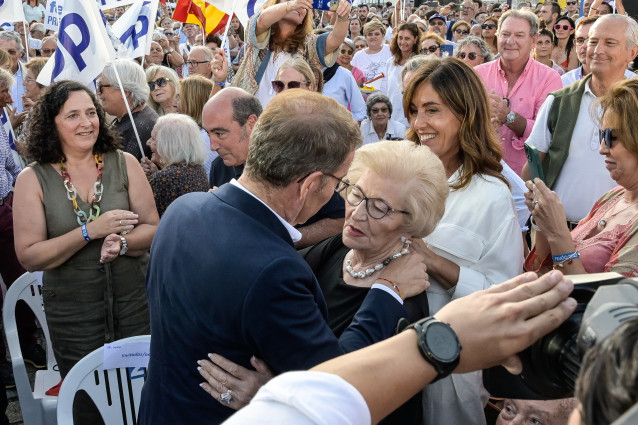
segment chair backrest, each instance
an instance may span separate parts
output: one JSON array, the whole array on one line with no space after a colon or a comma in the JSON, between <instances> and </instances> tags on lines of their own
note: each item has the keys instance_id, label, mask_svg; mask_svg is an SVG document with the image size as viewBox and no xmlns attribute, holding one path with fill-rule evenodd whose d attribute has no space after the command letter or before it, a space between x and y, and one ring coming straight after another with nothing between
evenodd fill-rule
<instances>
[{"instance_id":1,"label":"chair backrest","mask_svg":"<svg viewBox=\"0 0 638 425\"><path fill-rule=\"evenodd\" d=\"M14 358L14 352L22 359L22 354L20 348L17 331L15 311L17 302L21 300L25 302L33 312L41 327L46 340L47 352L47 369L52 370L57 368L45 315L42 296L42 271L36 272L27 272L13 282L7 292L4 298L3 311L3 320L11 357Z\"/></svg>"},{"instance_id":2,"label":"chair backrest","mask_svg":"<svg viewBox=\"0 0 638 425\"><path fill-rule=\"evenodd\" d=\"M60 390L58 400L57 415L59 424L73 424L73 401L77 391L84 390L93 400L107 425L136 424L142 388L147 376L147 368L123 368L103 370L104 348L100 347L84 357L73 367L64 380ZM122 343L150 342L150 334L122 339L115 342Z\"/></svg>"}]
</instances>

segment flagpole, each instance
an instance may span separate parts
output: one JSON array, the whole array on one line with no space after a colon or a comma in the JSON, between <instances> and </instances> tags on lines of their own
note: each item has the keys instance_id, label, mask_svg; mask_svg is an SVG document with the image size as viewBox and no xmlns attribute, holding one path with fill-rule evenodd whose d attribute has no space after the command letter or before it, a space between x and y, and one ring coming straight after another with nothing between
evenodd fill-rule
<instances>
[{"instance_id":1,"label":"flagpole","mask_svg":"<svg viewBox=\"0 0 638 425\"><path fill-rule=\"evenodd\" d=\"M235 14L235 12L238 0L233 1L233 7L230 15L226 25L224 35L222 39L222 44L221 48L225 53L227 57L228 63L230 69L231 63L231 61L229 49L227 51L225 47L227 43L228 34L229 28L232 22L232 18Z\"/></svg>"},{"instance_id":2,"label":"flagpole","mask_svg":"<svg viewBox=\"0 0 638 425\"><path fill-rule=\"evenodd\" d=\"M25 35L24 33L25 41L25 47L27 59L27 61L28 63L30 59L29 56L29 47L28 38L29 28L26 21L26 17L24 21L23 20L24 26Z\"/></svg>"},{"instance_id":3,"label":"flagpole","mask_svg":"<svg viewBox=\"0 0 638 425\"><path fill-rule=\"evenodd\" d=\"M112 62L115 74L121 93L123 97L125 106L131 122L140 150L142 159L145 155L144 150L137 130L135 122L133 118L132 112L128 103L119 74L116 65L116 61Z\"/></svg>"}]
</instances>

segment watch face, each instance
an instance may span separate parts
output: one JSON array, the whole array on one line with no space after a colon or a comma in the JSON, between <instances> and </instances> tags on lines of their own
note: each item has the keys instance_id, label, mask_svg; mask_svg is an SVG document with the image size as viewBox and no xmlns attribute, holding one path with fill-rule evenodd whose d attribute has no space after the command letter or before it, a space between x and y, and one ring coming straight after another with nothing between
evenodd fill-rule
<instances>
[{"instance_id":1,"label":"watch face","mask_svg":"<svg viewBox=\"0 0 638 425\"><path fill-rule=\"evenodd\" d=\"M439 360L446 363L454 361L459 356L459 345L456 336L450 327L442 323L433 323L428 326L425 338L427 345L433 356L434 356Z\"/></svg>"}]
</instances>

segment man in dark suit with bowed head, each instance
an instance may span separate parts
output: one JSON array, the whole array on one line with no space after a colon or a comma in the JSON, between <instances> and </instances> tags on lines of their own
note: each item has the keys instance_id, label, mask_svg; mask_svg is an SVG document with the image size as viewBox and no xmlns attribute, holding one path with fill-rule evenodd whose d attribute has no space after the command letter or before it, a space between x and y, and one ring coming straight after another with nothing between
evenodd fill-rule
<instances>
[{"instance_id":1,"label":"man in dark suit with bowed head","mask_svg":"<svg viewBox=\"0 0 638 425\"><path fill-rule=\"evenodd\" d=\"M252 355L264 360L276 374L291 370L307 369L324 361L391 336L399 319L408 316L400 297L383 281L374 284L349 328L337 339L326 323L326 303L317 282L308 265L297 253L293 245L300 235L293 225L306 221L328 200L346 173L361 139L359 128L348 111L331 98L301 90L289 90L275 97L261 116L252 134L245 169L241 177L209 193L191 193L174 201L163 216L153 242L147 277L152 339L148 379L143 390L139 424L182 423L191 425L220 423L235 411L210 397L199 385L203 380L197 370L197 362L213 351L249 369ZM402 274L421 268L417 279L405 279L410 291L422 292L426 287L425 267L415 253L392 262L384 271L387 280L398 280ZM230 404L232 387L220 397Z\"/></svg>"}]
</instances>

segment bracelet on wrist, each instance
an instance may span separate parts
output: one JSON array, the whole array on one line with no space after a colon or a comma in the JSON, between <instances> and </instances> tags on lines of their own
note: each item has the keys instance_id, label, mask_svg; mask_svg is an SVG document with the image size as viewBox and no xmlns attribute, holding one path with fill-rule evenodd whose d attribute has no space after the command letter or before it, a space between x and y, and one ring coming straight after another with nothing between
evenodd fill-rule
<instances>
[{"instance_id":1,"label":"bracelet on wrist","mask_svg":"<svg viewBox=\"0 0 638 425\"><path fill-rule=\"evenodd\" d=\"M404 300L404 298L398 286L393 282L387 279L379 277L377 280L381 280L389 283L397 293L402 300Z\"/></svg>"},{"instance_id":2,"label":"bracelet on wrist","mask_svg":"<svg viewBox=\"0 0 638 425\"><path fill-rule=\"evenodd\" d=\"M554 271L559 268L563 268L565 263L569 265L573 263L573 259L574 260L579 258L579 254L578 250L573 252L559 255L556 256L552 255L552 260L555 264L553 266Z\"/></svg>"},{"instance_id":3,"label":"bracelet on wrist","mask_svg":"<svg viewBox=\"0 0 638 425\"><path fill-rule=\"evenodd\" d=\"M337 15L337 20L343 22L344 22L348 21L348 17L343 17L339 15Z\"/></svg>"},{"instance_id":4,"label":"bracelet on wrist","mask_svg":"<svg viewBox=\"0 0 638 425\"><path fill-rule=\"evenodd\" d=\"M82 234L84 238L88 243L89 241L90 243L91 239L88 234L87 228L87 224L85 223L86 224L82 224L81 228Z\"/></svg>"}]
</instances>

